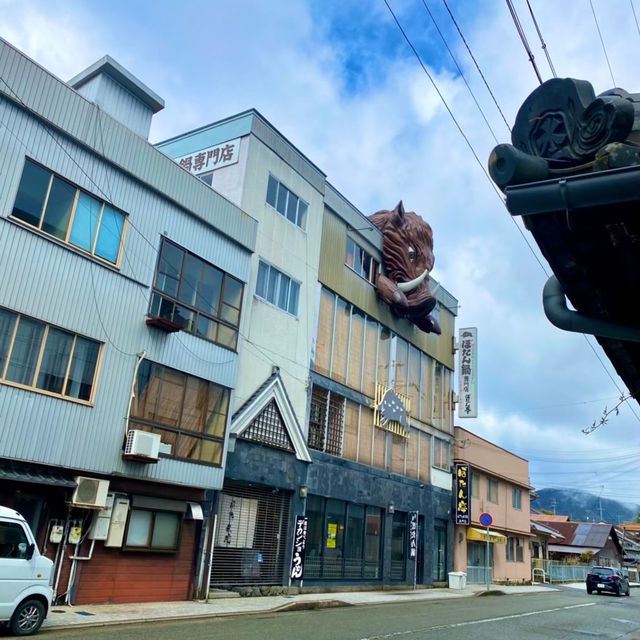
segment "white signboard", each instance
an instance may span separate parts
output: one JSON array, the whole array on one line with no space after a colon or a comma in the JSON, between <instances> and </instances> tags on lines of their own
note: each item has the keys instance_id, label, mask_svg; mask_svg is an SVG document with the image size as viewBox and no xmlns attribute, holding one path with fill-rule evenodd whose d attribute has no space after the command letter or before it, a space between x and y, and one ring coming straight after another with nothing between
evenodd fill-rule
<instances>
[{"instance_id":1,"label":"white signboard","mask_svg":"<svg viewBox=\"0 0 640 640\"><path fill-rule=\"evenodd\" d=\"M477 328L463 328L459 329L459 391L458 418L477 418Z\"/></svg>"},{"instance_id":2,"label":"white signboard","mask_svg":"<svg viewBox=\"0 0 640 640\"><path fill-rule=\"evenodd\" d=\"M237 163L239 154L240 138L232 140L210 147L206 148L176 159L175 160L178 164L190 172L195 175L208 172Z\"/></svg>"}]
</instances>

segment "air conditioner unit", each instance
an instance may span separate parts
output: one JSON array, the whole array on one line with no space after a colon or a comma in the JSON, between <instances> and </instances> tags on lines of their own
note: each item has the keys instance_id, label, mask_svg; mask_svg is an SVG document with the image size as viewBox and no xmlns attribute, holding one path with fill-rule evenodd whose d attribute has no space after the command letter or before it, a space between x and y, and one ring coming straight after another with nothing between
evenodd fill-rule
<instances>
[{"instance_id":1,"label":"air conditioner unit","mask_svg":"<svg viewBox=\"0 0 640 640\"><path fill-rule=\"evenodd\" d=\"M72 506L90 509L104 509L106 505L109 486L109 481L100 479L79 476L75 478L77 486L72 497L71 502Z\"/></svg>"},{"instance_id":2,"label":"air conditioner unit","mask_svg":"<svg viewBox=\"0 0 640 640\"><path fill-rule=\"evenodd\" d=\"M154 463L158 462L161 439L160 435L136 429L128 430L126 443L123 455L123 459L150 463Z\"/></svg>"}]
</instances>

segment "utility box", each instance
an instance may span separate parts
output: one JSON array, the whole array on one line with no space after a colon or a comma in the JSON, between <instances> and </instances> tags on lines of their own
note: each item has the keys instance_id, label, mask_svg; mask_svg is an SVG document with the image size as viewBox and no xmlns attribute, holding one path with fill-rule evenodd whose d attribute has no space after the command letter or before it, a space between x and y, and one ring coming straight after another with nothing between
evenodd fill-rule
<instances>
[{"instance_id":1,"label":"utility box","mask_svg":"<svg viewBox=\"0 0 640 640\"><path fill-rule=\"evenodd\" d=\"M462 572L448 572L448 585L450 589L466 589L466 573Z\"/></svg>"}]
</instances>

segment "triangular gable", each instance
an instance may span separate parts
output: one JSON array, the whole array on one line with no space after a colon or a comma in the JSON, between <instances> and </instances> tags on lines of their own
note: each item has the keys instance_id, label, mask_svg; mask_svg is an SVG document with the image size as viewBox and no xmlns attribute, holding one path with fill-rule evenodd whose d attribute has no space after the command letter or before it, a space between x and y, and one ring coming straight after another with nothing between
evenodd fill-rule
<instances>
[{"instance_id":1,"label":"triangular gable","mask_svg":"<svg viewBox=\"0 0 640 640\"><path fill-rule=\"evenodd\" d=\"M238 437L290 452L296 452L275 399L272 399L262 411L254 419L244 431Z\"/></svg>"},{"instance_id":2,"label":"triangular gable","mask_svg":"<svg viewBox=\"0 0 640 640\"><path fill-rule=\"evenodd\" d=\"M230 436L237 438L250 428L258 416L268 409L271 402L275 402L275 404L294 449L296 458L306 462L312 462L305 441L303 431L298 421L279 373L275 371L271 377L232 418L230 430Z\"/></svg>"}]
</instances>

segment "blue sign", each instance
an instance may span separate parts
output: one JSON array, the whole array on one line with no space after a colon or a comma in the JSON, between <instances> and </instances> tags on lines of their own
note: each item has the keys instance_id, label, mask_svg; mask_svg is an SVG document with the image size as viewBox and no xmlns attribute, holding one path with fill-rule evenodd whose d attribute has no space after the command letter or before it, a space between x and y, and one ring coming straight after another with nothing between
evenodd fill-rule
<instances>
[{"instance_id":1,"label":"blue sign","mask_svg":"<svg viewBox=\"0 0 640 640\"><path fill-rule=\"evenodd\" d=\"M489 513L483 512L479 517L479 521L483 526L488 527L492 524L493 520L491 515Z\"/></svg>"}]
</instances>

